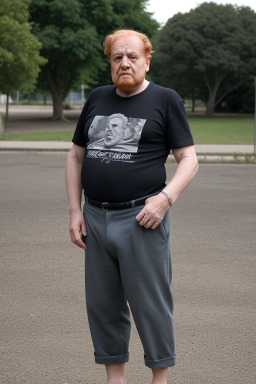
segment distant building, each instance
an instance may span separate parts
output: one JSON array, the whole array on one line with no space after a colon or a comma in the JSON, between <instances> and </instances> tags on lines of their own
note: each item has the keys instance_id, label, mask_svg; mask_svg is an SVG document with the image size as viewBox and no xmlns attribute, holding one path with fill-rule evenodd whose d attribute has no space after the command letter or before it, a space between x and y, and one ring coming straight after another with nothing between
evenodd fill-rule
<instances>
[{"instance_id":1,"label":"distant building","mask_svg":"<svg viewBox=\"0 0 256 384\"><path fill-rule=\"evenodd\" d=\"M7 95L1 94L0 95L0 104L6 104ZM12 98L13 97L9 96L9 103L12 103Z\"/></svg>"}]
</instances>

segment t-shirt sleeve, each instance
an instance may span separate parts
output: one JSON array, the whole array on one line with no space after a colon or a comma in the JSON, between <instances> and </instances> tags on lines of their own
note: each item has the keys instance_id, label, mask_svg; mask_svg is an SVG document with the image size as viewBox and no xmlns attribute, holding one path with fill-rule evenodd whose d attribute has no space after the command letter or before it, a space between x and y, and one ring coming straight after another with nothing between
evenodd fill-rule
<instances>
[{"instance_id":1,"label":"t-shirt sleeve","mask_svg":"<svg viewBox=\"0 0 256 384\"><path fill-rule=\"evenodd\" d=\"M78 120L75 131L73 137L72 142L77 145L83 147L87 146L86 145L86 141L84 135L85 118L86 104L85 104Z\"/></svg>"},{"instance_id":2,"label":"t-shirt sleeve","mask_svg":"<svg viewBox=\"0 0 256 384\"><path fill-rule=\"evenodd\" d=\"M92 95L91 93L88 97L88 98L85 103L77 123L75 131L73 137L72 142L77 145L83 147L85 147L88 141L84 133L85 125L86 118L91 101L92 97Z\"/></svg>"},{"instance_id":3,"label":"t-shirt sleeve","mask_svg":"<svg viewBox=\"0 0 256 384\"><path fill-rule=\"evenodd\" d=\"M170 149L175 149L184 147L194 145L193 139L189 125L183 101L177 93L174 97L169 98L167 106L167 131L168 145Z\"/></svg>"}]
</instances>

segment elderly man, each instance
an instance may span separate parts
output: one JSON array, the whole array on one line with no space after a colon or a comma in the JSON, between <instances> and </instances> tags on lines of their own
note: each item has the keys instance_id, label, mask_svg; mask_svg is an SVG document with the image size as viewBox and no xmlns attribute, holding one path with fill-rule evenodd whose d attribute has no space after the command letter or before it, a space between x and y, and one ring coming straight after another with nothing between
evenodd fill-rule
<instances>
[{"instance_id":1,"label":"elderly man","mask_svg":"<svg viewBox=\"0 0 256 384\"><path fill-rule=\"evenodd\" d=\"M128 303L141 339L144 350L145 365L153 370L152 384L166 384L167 369L176 363L173 317L173 302L170 288L171 278L170 207L189 184L197 172L198 165L193 142L182 100L176 92L149 82L144 78L149 69L152 50L151 44L145 35L131 30L118 30L105 38L105 53L110 60L113 85L97 88L89 96L79 119L73 139L73 146L68 156L66 171L66 185L69 202L70 224L70 234L72 242L85 251L85 275L87 312L95 353L95 362L106 366L108 384L125 384L125 364L129 358L130 321ZM119 148L115 146L113 133L107 133L107 147L96 151L90 148L92 138L88 133L94 119L105 116L105 132L108 132L108 117L115 114L120 114L136 123L136 151L129 151L129 147ZM171 149L178 164L171 181L166 186L166 174L164 164ZM81 191L84 190L85 202L82 214L81 207Z\"/></svg>"}]
</instances>

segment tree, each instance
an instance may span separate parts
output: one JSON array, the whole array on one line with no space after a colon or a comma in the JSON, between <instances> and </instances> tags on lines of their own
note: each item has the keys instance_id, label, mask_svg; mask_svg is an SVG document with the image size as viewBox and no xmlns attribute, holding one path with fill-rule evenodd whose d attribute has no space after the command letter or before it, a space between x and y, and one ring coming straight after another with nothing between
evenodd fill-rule
<instances>
[{"instance_id":1,"label":"tree","mask_svg":"<svg viewBox=\"0 0 256 384\"><path fill-rule=\"evenodd\" d=\"M206 115L210 116L218 104L231 92L246 82L251 74L256 73L256 13L248 7L235 7L231 5L218 5L214 3L205 3L185 14L178 14L171 18L159 32L155 40L156 52L152 64L153 78L162 84L169 86L180 85L182 92L188 96L193 92L206 102Z\"/></svg>"},{"instance_id":2,"label":"tree","mask_svg":"<svg viewBox=\"0 0 256 384\"><path fill-rule=\"evenodd\" d=\"M250 76L247 81L242 84L239 88L226 95L226 97L217 105L215 111L226 112L254 113L255 105L255 76Z\"/></svg>"},{"instance_id":3,"label":"tree","mask_svg":"<svg viewBox=\"0 0 256 384\"><path fill-rule=\"evenodd\" d=\"M43 44L42 54L49 60L42 69L42 81L46 80L49 89L53 99L53 119L64 119L63 110L63 103L71 87L80 75L84 67L88 70L84 75L85 77L89 73L93 76L97 73L101 59L99 53L100 46L97 37L97 32L85 16L83 2L78 0L32 0L30 4L30 11L33 22L33 32ZM95 65L92 64L95 59Z\"/></svg>"},{"instance_id":4,"label":"tree","mask_svg":"<svg viewBox=\"0 0 256 384\"><path fill-rule=\"evenodd\" d=\"M42 54L49 60L42 70L41 81L46 80L53 99L53 119L64 119L63 110L63 103L71 87L79 83L96 86L102 77L106 81L107 60L103 56L102 44L105 35L115 27L136 25L136 27L140 24L148 30L156 30L158 23L150 19L151 15L143 10L147 1L137 0L130 0L128 7L125 0L31 0L29 9L33 20L33 32L43 44Z\"/></svg>"},{"instance_id":5,"label":"tree","mask_svg":"<svg viewBox=\"0 0 256 384\"><path fill-rule=\"evenodd\" d=\"M18 89L24 91L30 91L34 88L38 74L40 70L40 66L47 61L41 57L39 53L41 45L34 35L31 32L31 26L28 22L29 16L27 4L25 0L1 0L0 7L0 91L7 95L7 101L6 120L8 117L8 97L10 93Z\"/></svg>"}]
</instances>

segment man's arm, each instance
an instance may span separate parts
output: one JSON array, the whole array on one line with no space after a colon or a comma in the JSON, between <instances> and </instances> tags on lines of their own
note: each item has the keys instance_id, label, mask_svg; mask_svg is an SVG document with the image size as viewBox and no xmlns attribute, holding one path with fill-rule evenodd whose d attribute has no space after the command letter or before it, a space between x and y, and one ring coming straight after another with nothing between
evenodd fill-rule
<instances>
[{"instance_id":1,"label":"man's arm","mask_svg":"<svg viewBox=\"0 0 256 384\"><path fill-rule=\"evenodd\" d=\"M198 164L197 157L195 151L194 146L189 146L183 148L175 149L172 151L176 161L177 161L178 165L174 174L171 180L167 186L162 190L169 195L172 205L180 195L189 185L196 174L198 169ZM137 216L136 218L140 225L148 228L155 229L159 225L168 209L170 206L169 202L167 198L163 193L159 193L158 195L148 198L145 206Z\"/></svg>"},{"instance_id":2,"label":"man's arm","mask_svg":"<svg viewBox=\"0 0 256 384\"><path fill-rule=\"evenodd\" d=\"M81 234L86 236L87 234L85 223L81 207L82 186L81 183L81 171L84 157L85 153L85 148L73 144L72 148L69 153L67 160L66 169L66 187L68 198L69 204L70 224L69 229L71 241L79 247L85 250L86 246L81 238Z\"/></svg>"}]
</instances>

